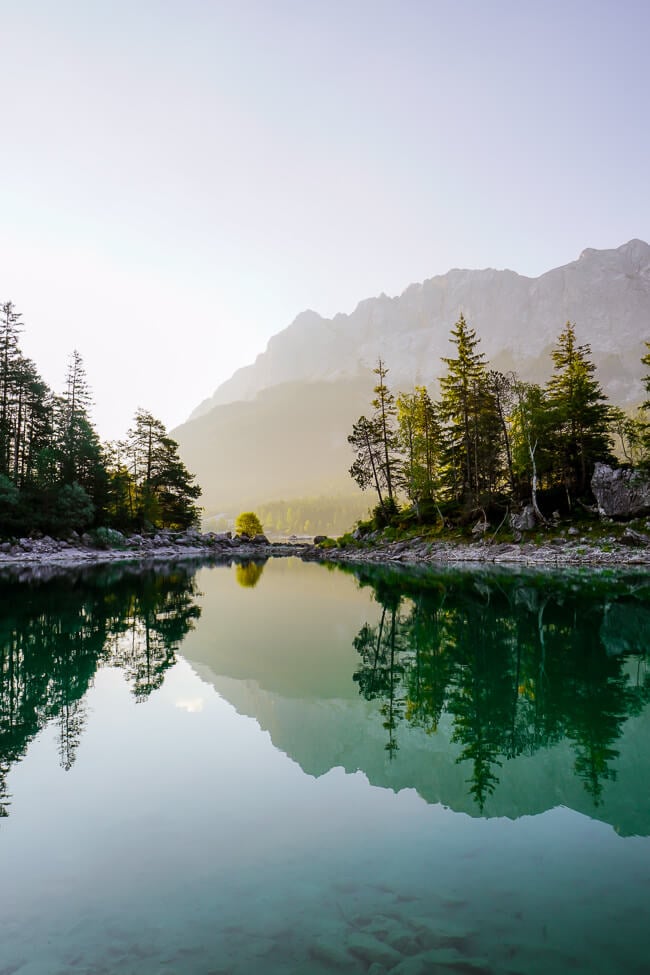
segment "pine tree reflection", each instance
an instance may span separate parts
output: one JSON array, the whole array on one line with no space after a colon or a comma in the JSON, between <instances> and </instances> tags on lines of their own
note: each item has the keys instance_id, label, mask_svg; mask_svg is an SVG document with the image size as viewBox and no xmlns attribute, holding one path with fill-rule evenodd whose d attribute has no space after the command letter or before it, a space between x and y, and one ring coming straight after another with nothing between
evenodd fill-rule
<instances>
[{"instance_id":1,"label":"pine tree reflection","mask_svg":"<svg viewBox=\"0 0 650 975\"><path fill-rule=\"evenodd\" d=\"M353 643L361 658L354 679L366 699L380 699L391 757L397 750L397 725L401 718L434 734L444 713L452 720L452 741L460 745L459 763L469 763L468 789L481 811L499 783L499 769L505 761L568 739L575 753L574 770L596 806L601 802L604 783L615 777L616 745L627 719L643 710L650 697L645 655L650 633L650 614L628 583L614 588L607 579L578 585L573 578L492 574L430 573L425 576L363 566L354 570L361 585L370 585L383 610L377 626L364 625ZM639 662L637 680L630 680L621 646ZM613 643L610 617L614 612L617 624Z\"/></svg>"},{"instance_id":2,"label":"pine tree reflection","mask_svg":"<svg viewBox=\"0 0 650 975\"><path fill-rule=\"evenodd\" d=\"M61 766L67 770L73 766L86 719L83 699L99 667L112 666L123 668L137 701L141 701L162 684L166 670L174 664L176 651L201 612L195 601L198 593L192 573L180 568L167 575L151 570L142 572L112 567L86 575L78 573L31 584L27 593L23 584L11 576L0 579L0 815L6 815L10 801L5 781L12 764L21 759L34 736L49 722L58 721L58 749Z\"/></svg>"}]
</instances>

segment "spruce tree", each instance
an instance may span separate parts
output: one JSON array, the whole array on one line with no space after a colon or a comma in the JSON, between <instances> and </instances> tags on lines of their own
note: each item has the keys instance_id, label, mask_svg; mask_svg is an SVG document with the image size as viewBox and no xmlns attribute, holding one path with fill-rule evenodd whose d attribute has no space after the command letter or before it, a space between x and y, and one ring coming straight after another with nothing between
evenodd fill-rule
<instances>
[{"instance_id":1,"label":"spruce tree","mask_svg":"<svg viewBox=\"0 0 650 975\"><path fill-rule=\"evenodd\" d=\"M445 487L450 498L472 505L480 504L484 495L491 496L501 478L500 424L494 396L489 386L485 356L478 351L479 339L462 314L450 334L450 340L456 347L456 355L442 360L447 365L447 374L440 379L441 393L440 413L443 424L445 471Z\"/></svg>"},{"instance_id":2,"label":"spruce tree","mask_svg":"<svg viewBox=\"0 0 650 975\"><path fill-rule=\"evenodd\" d=\"M575 326L568 321L551 354L554 366L553 374L546 387L547 399L552 418L551 433L555 458L555 473L565 487L570 504L572 496L581 496L587 492L594 465L597 460L611 460L611 441L609 431L610 414L606 398L599 383L594 377L596 367L591 360L591 350L588 344L579 345L576 339Z\"/></svg>"},{"instance_id":3,"label":"spruce tree","mask_svg":"<svg viewBox=\"0 0 650 975\"><path fill-rule=\"evenodd\" d=\"M398 462L397 455L398 443L394 427L396 416L396 408L394 396L385 383L388 371L383 361L379 356L376 367L373 371L378 378L378 382L374 389L375 397L372 401L375 425L380 434L382 449L381 467L386 488L388 503L394 504L396 487Z\"/></svg>"}]
</instances>

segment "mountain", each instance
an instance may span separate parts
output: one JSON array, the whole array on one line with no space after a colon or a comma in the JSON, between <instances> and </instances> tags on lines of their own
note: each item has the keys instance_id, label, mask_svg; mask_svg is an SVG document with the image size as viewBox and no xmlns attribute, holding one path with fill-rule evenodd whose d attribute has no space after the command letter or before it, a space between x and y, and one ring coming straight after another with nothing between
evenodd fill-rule
<instances>
[{"instance_id":1,"label":"mountain","mask_svg":"<svg viewBox=\"0 0 650 975\"><path fill-rule=\"evenodd\" d=\"M312 310L301 313L290 326L271 338L265 351L252 364L237 371L175 431L183 458L204 488L204 502L208 512L283 498L337 492L354 493L347 471L352 459L346 440L353 421L368 408L373 383L371 371L380 353L390 369L389 380L393 390L412 388L415 383L434 385L444 369L440 358L449 353L448 333L462 311L482 340L481 347L495 368L517 370L523 378L544 381L550 373L550 351L567 319L575 323L579 340L590 343L600 380L612 401L622 406L636 404L642 396L640 359L644 342L650 335L650 245L636 238L614 250L584 250L578 260L532 279L508 270L453 270L409 287L398 297L381 296L361 301L353 312L325 319Z\"/></svg>"}]
</instances>

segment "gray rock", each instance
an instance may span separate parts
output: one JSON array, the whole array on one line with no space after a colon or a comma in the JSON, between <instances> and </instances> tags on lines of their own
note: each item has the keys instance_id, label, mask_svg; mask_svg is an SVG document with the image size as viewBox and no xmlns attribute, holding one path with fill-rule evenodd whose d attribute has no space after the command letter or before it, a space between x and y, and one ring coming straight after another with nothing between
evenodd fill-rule
<instances>
[{"instance_id":1,"label":"gray rock","mask_svg":"<svg viewBox=\"0 0 650 975\"><path fill-rule=\"evenodd\" d=\"M533 530L536 526L536 518L534 509L532 505L526 505L520 513L512 513L510 516L510 524L513 530L517 532Z\"/></svg>"},{"instance_id":2,"label":"gray rock","mask_svg":"<svg viewBox=\"0 0 650 975\"><path fill-rule=\"evenodd\" d=\"M326 535L316 535L318 536L314 536L313 543L316 545L318 545L325 541L326 541L327 537Z\"/></svg>"},{"instance_id":3,"label":"gray rock","mask_svg":"<svg viewBox=\"0 0 650 975\"><path fill-rule=\"evenodd\" d=\"M650 478L637 471L626 469L613 469L606 464L596 463L591 483L592 490L597 502L599 512L604 516L624 519L646 514L650 512Z\"/></svg>"},{"instance_id":4,"label":"gray rock","mask_svg":"<svg viewBox=\"0 0 650 975\"><path fill-rule=\"evenodd\" d=\"M568 530L568 535L572 536L576 536L579 535L579 531L577 528L572 526Z\"/></svg>"},{"instance_id":5,"label":"gray rock","mask_svg":"<svg viewBox=\"0 0 650 975\"><path fill-rule=\"evenodd\" d=\"M622 539L626 544L635 546L636 547L644 547L650 545L650 536L644 534L636 531L628 527L623 534Z\"/></svg>"},{"instance_id":6,"label":"gray rock","mask_svg":"<svg viewBox=\"0 0 650 975\"><path fill-rule=\"evenodd\" d=\"M482 536L490 527L489 523L485 520L479 519L472 529L472 534L476 536Z\"/></svg>"},{"instance_id":7,"label":"gray rock","mask_svg":"<svg viewBox=\"0 0 650 975\"><path fill-rule=\"evenodd\" d=\"M268 545L269 541L267 537L262 533L257 533L251 540L252 543L257 545L260 544L264 544Z\"/></svg>"}]
</instances>

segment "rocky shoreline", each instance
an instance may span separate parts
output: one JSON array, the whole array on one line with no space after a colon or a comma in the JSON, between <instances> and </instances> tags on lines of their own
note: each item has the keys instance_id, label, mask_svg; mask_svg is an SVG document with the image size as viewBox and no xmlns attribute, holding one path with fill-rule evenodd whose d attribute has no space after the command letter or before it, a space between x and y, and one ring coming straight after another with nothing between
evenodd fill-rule
<instances>
[{"instance_id":1,"label":"rocky shoreline","mask_svg":"<svg viewBox=\"0 0 650 975\"><path fill-rule=\"evenodd\" d=\"M333 547L327 547L304 541L271 542L263 534L252 538L233 536L229 533L203 533L193 530L180 533L160 532L152 536L124 536L114 533L109 544L100 544L89 535L62 540L50 538L23 538L13 542L0 543L0 567L38 565L77 567L110 563L157 563L191 559L217 563L294 556L307 561L434 565L473 563L556 567L569 566L607 566L622 568L629 566L650 565L650 535L629 529L619 538L596 542L580 535L556 536L544 542L498 542L488 539L472 541L437 541L422 537L393 541L374 540Z\"/></svg>"},{"instance_id":2,"label":"rocky shoreline","mask_svg":"<svg viewBox=\"0 0 650 975\"><path fill-rule=\"evenodd\" d=\"M481 541L464 543L442 541L432 542L422 538L374 544L370 547L349 547L306 552L303 557L334 562L428 564L439 566L445 564L474 563L555 567L572 566L609 566L620 569L629 566L650 565L650 538L635 532L630 538L630 542L613 542L604 548L587 540L554 538L547 543L524 542L518 543Z\"/></svg>"},{"instance_id":3,"label":"rocky shoreline","mask_svg":"<svg viewBox=\"0 0 650 975\"><path fill-rule=\"evenodd\" d=\"M234 556L240 559L262 559L303 554L308 545L278 542L271 542L264 536L249 538L209 532L189 531L180 533L163 531L151 536L138 535L126 536L113 532L110 543L99 544L91 535L72 536L65 540L55 539L47 536L39 538L22 538L12 542L0 543L0 568L7 566L45 565L76 566L112 563L141 563L170 562L182 559L199 559L211 561L231 560Z\"/></svg>"}]
</instances>

